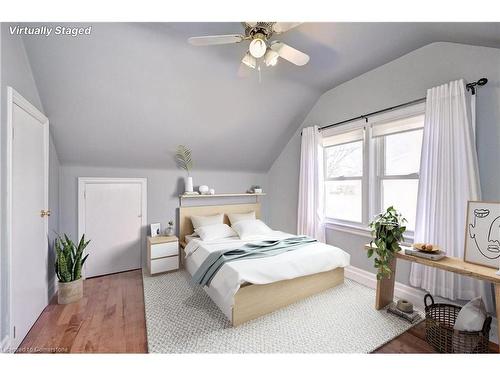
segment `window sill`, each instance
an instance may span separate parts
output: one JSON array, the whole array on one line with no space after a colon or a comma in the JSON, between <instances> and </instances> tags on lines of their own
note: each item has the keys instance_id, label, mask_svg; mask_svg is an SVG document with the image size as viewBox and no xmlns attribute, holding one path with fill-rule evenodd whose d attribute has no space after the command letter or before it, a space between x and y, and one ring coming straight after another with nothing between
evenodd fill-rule
<instances>
[{"instance_id":1,"label":"window sill","mask_svg":"<svg viewBox=\"0 0 500 375\"><path fill-rule=\"evenodd\" d=\"M325 224L325 228L329 230L333 230L351 234L360 236L365 237L370 239L372 238L370 229L362 224L357 225L355 224L340 223L331 221L327 221ZM408 232L403 235L405 240L401 245L407 246L411 246L413 243L413 236L414 236L413 232Z\"/></svg>"},{"instance_id":2,"label":"window sill","mask_svg":"<svg viewBox=\"0 0 500 375\"><path fill-rule=\"evenodd\" d=\"M362 224L357 225L355 224L340 223L331 221L327 221L325 225L326 229L338 231L342 232L361 236L371 238L371 231L367 227Z\"/></svg>"}]
</instances>

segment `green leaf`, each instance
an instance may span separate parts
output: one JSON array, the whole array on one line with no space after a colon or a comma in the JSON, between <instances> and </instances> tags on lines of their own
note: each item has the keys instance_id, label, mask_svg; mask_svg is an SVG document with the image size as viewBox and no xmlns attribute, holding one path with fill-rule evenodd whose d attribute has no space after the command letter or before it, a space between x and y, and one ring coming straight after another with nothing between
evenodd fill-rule
<instances>
[{"instance_id":1,"label":"green leaf","mask_svg":"<svg viewBox=\"0 0 500 375\"><path fill-rule=\"evenodd\" d=\"M394 254L401 249L399 244L403 239L403 235L406 230L404 223L408 221L391 205L383 212L375 216L368 226L372 231L373 240L369 244L376 244L376 249L372 249L372 252L368 251L368 258L375 253L377 255L374 259L374 265L377 270L377 279L379 280L384 277L390 278L392 274L390 264L394 257Z\"/></svg>"},{"instance_id":2,"label":"green leaf","mask_svg":"<svg viewBox=\"0 0 500 375\"><path fill-rule=\"evenodd\" d=\"M84 249L86 248L90 241L85 241L85 237L83 234L76 247L75 244L65 233L63 236L58 236L55 241L54 248L56 253L55 270L59 281L64 282L74 281L81 278L81 270L84 263L88 256L88 254L82 259Z\"/></svg>"},{"instance_id":3,"label":"green leaf","mask_svg":"<svg viewBox=\"0 0 500 375\"><path fill-rule=\"evenodd\" d=\"M177 148L176 153L176 160L178 167L185 170L189 173L190 170L192 169L193 163L190 149L183 145L179 145Z\"/></svg>"}]
</instances>

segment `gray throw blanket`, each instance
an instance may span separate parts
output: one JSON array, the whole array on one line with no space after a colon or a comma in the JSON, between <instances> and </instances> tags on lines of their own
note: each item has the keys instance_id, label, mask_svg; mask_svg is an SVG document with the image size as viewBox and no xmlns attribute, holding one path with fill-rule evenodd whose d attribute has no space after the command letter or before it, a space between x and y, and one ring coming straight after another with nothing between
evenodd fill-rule
<instances>
[{"instance_id":1,"label":"gray throw blanket","mask_svg":"<svg viewBox=\"0 0 500 375\"><path fill-rule=\"evenodd\" d=\"M273 256L296 249L303 246L316 241L315 239L305 236L297 236L278 240L266 240L255 243L248 243L236 249L230 249L215 251L209 254L192 277L193 281L203 286L208 286L215 275L224 264L231 261L260 258Z\"/></svg>"}]
</instances>

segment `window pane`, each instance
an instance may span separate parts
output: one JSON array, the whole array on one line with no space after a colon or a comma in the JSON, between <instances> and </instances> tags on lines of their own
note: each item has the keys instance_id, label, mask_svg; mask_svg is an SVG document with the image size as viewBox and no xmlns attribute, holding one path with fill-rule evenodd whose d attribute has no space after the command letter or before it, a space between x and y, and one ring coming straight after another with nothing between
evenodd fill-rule
<instances>
[{"instance_id":1,"label":"window pane","mask_svg":"<svg viewBox=\"0 0 500 375\"><path fill-rule=\"evenodd\" d=\"M326 178L332 178L344 176L347 177L357 177L362 176L362 170L363 166L362 157L362 141L355 142L329 147L325 149L326 157Z\"/></svg>"},{"instance_id":2,"label":"window pane","mask_svg":"<svg viewBox=\"0 0 500 375\"><path fill-rule=\"evenodd\" d=\"M326 181L326 193L325 197L326 209L326 217L357 222L362 222L362 187L361 180L345 180L343 181Z\"/></svg>"},{"instance_id":3,"label":"window pane","mask_svg":"<svg viewBox=\"0 0 500 375\"><path fill-rule=\"evenodd\" d=\"M424 130L420 129L418 130L395 134L385 136L385 175L404 175L419 172L420 164L420 157L423 131Z\"/></svg>"},{"instance_id":4,"label":"window pane","mask_svg":"<svg viewBox=\"0 0 500 375\"><path fill-rule=\"evenodd\" d=\"M382 180L382 206L384 210L391 206L398 210L408 222L407 225L407 230L413 231L415 227L418 180L414 179L398 180Z\"/></svg>"}]
</instances>

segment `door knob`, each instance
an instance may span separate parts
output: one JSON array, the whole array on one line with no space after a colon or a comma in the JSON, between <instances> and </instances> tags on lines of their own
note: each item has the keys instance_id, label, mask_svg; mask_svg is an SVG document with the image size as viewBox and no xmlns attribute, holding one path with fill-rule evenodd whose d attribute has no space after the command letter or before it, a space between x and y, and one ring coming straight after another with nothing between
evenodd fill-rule
<instances>
[{"instance_id":1,"label":"door knob","mask_svg":"<svg viewBox=\"0 0 500 375\"><path fill-rule=\"evenodd\" d=\"M49 210L42 210L40 211L40 215L43 219L44 216L49 216L51 215L51 211Z\"/></svg>"}]
</instances>

